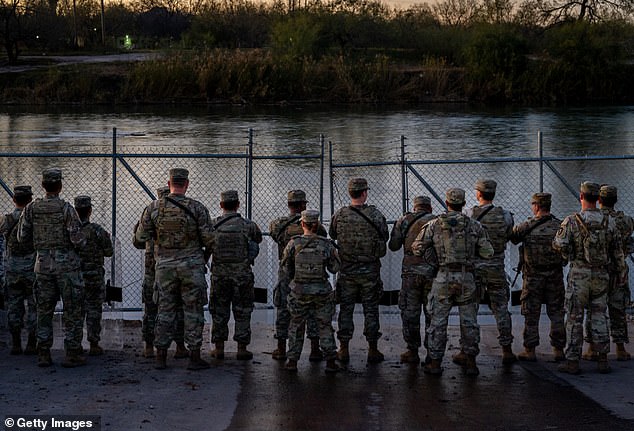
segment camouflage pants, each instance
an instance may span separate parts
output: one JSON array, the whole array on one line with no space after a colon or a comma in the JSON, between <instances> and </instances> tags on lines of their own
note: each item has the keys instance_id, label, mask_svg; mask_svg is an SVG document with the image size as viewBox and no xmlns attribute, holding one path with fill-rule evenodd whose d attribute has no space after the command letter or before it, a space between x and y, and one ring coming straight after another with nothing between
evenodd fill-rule
<instances>
[{"instance_id":1,"label":"camouflage pants","mask_svg":"<svg viewBox=\"0 0 634 431\"><path fill-rule=\"evenodd\" d=\"M481 267L476 269L476 284L480 292L484 290L488 293L490 300L490 308L496 320L498 332L498 340L501 346L506 346L511 345L513 341L511 316L508 307L510 295L510 289L504 268L504 266L492 266L488 267Z\"/></svg>"},{"instance_id":2,"label":"camouflage pants","mask_svg":"<svg viewBox=\"0 0 634 431\"><path fill-rule=\"evenodd\" d=\"M190 350L199 350L202 345L202 336L204 324L204 312L203 308L206 301L206 295L207 285L205 277L205 268L202 259L187 259L179 262L171 262L167 264L158 264L156 268L156 279L158 290L158 312L155 329L155 344L157 348L167 349L176 338L176 329L179 312L182 308L184 323L184 341Z\"/></svg>"},{"instance_id":3,"label":"camouflage pants","mask_svg":"<svg viewBox=\"0 0 634 431\"><path fill-rule=\"evenodd\" d=\"M447 345L447 330L449 313L454 305L458 305L460 324L460 342L461 348L466 354L475 356L479 353L480 331L477 321L477 296L473 273L449 272L441 270L433 282L429 298L429 305L428 310L432 319L426 333L429 338L429 356L433 359L442 360Z\"/></svg>"},{"instance_id":4,"label":"camouflage pants","mask_svg":"<svg viewBox=\"0 0 634 431\"><path fill-rule=\"evenodd\" d=\"M428 297L433 281L420 274L402 274L402 286L399 295L399 308L401 312L403 338L409 350L418 350L421 345L421 329L420 325L421 313L421 307L425 318L425 328L429 328L431 318L428 309ZM427 334L425 332L424 343L425 348L429 349Z\"/></svg>"},{"instance_id":5,"label":"camouflage pants","mask_svg":"<svg viewBox=\"0 0 634 431\"><path fill-rule=\"evenodd\" d=\"M379 315L379 303L382 292L382 283L380 277L380 273L372 272L371 273L355 274L340 274L337 279L336 292L337 299L340 305L337 336L339 340L348 341L353 337L354 329L353 315L356 302L359 298L363 306L364 318L364 334L368 342L376 341L381 337Z\"/></svg>"},{"instance_id":6,"label":"camouflage pants","mask_svg":"<svg viewBox=\"0 0 634 431\"><path fill-rule=\"evenodd\" d=\"M276 332L274 337L279 340L285 340L289 338L289 327L291 316L287 306L287 299L290 292L289 281L280 276L278 283L274 290L273 299L274 306L276 307L276 319L275 324ZM306 321L307 331L307 335L309 339L314 340L319 339L319 327L317 322L314 318L310 317Z\"/></svg>"},{"instance_id":7,"label":"camouflage pants","mask_svg":"<svg viewBox=\"0 0 634 431\"><path fill-rule=\"evenodd\" d=\"M254 295L254 280L253 273L248 273L247 276L237 277L223 277L215 275L212 276L212 286L210 302L210 311L212 315L212 343L223 342L228 340L229 333L228 324L232 311L235 323L234 341L243 344L250 344L251 338L251 329L250 322L253 309Z\"/></svg>"},{"instance_id":8,"label":"camouflage pants","mask_svg":"<svg viewBox=\"0 0 634 431\"><path fill-rule=\"evenodd\" d=\"M158 288L154 285L154 276L145 279L142 288L142 301L144 305L144 312L142 320L142 335L143 341L153 343L155 336L155 329L158 312L158 306L154 299L155 293ZM172 337L176 343L184 343L184 315L182 301L177 308L176 313L176 327ZM158 300L158 293L155 298Z\"/></svg>"},{"instance_id":9,"label":"camouflage pants","mask_svg":"<svg viewBox=\"0 0 634 431\"><path fill-rule=\"evenodd\" d=\"M567 313L566 326L568 345L565 353L568 360L580 360L583 343L583 329L584 313L588 308L590 316L592 329L592 341L594 345L594 351L600 353L609 353L609 337L608 324L606 316L607 308L607 294L609 279L608 273L601 271L593 271L589 269L572 266L568 275L568 282L565 294L565 308Z\"/></svg>"},{"instance_id":10,"label":"camouflage pants","mask_svg":"<svg viewBox=\"0 0 634 431\"><path fill-rule=\"evenodd\" d=\"M608 292L607 297L607 302L611 336L614 343L629 343L629 338L627 322L626 308L630 301L630 295L629 282L626 282L625 284L611 288ZM586 334L585 341L591 342L592 332L592 324L591 319L586 319ZM614 285L611 277L610 282L610 286Z\"/></svg>"},{"instance_id":11,"label":"camouflage pants","mask_svg":"<svg viewBox=\"0 0 634 431\"><path fill-rule=\"evenodd\" d=\"M29 333L35 332L37 324L37 313L35 299L33 293L33 286L35 282L35 273L31 272L25 273L7 271L5 275L6 285L6 305L7 309L8 325L11 332L20 331L24 327Z\"/></svg>"},{"instance_id":12,"label":"camouflage pants","mask_svg":"<svg viewBox=\"0 0 634 431\"><path fill-rule=\"evenodd\" d=\"M59 274L36 274L35 294L37 307L37 334L38 346L42 348L51 348L53 344L53 318L56 305L61 296L63 304L64 345L66 351L77 351L82 348L83 326L84 284L80 270L70 271Z\"/></svg>"},{"instance_id":13,"label":"camouflage pants","mask_svg":"<svg viewBox=\"0 0 634 431\"><path fill-rule=\"evenodd\" d=\"M546 311L550 321L550 342L553 347L564 349L566 342L566 335L564 319L564 289L563 276L561 268L545 272L535 273L524 273L521 300L521 312L524 318L523 346L532 348L539 345L539 326L542 304L546 304Z\"/></svg>"},{"instance_id":14,"label":"camouflage pants","mask_svg":"<svg viewBox=\"0 0 634 431\"><path fill-rule=\"evenodd\" d=\"M103 304L105 300L105 288L103 272L98 273L90 272L91 273L84 272L83 276L85 287L84 314L87 332L87 340L90 342L100 342L102 311Z\"/></svg>"},{"instance_id":15,"label":"camouflage pants","mask_svg":"<svg viewBox=\"0 0 634 431\"><path fill-rule=\"evenodd\" d=\"M304 342L304 335L306 323L309 318L317 322L319 327L319 339L321 348L327 360L334 359L336 355L336 347L334 339L334 331L332 325L332 319L335 310L334 295L331 293L323 295L298 295L292 292L288 295L288 308L291 318L289 329L289 349L287 354L289 359L298 361L301 355Z\"/></svg>"}]
</instances>

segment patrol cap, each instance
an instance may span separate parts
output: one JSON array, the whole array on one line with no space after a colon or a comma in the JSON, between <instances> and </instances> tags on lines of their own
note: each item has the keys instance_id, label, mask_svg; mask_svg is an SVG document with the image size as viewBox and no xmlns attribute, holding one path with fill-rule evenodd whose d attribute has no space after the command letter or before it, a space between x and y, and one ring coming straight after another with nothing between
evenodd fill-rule
<instances>
[{"instance_id":1,"label":"patrol cap","mask_svg":"<svg viewBox=\"0 0 634 431\"><path fill-rule=\"evenodd\" d=\"M156 190L158 198L161 198L167 196L170 192L170 191L169 187L165 186L163 187L157 188Z\"/></svg>"},{"instance_id":2,"label":"patrol cap","mask_svg":"<svg viewBox=\"0 0 634 431\"><path fill-rule=\"evenodd\" d=\"M611 185L605 184L600 187L599 196L602 198L617 198L617 187Z\"/></svg>"},{"instance_id":3,"label":"patrol cap","mask_svg":"<svg viewBox=\"0 0 634 431\"><path fill-rule=\"evenodd\" d=\"M86 195L81 195L74 198L74 207L77 208L88 208L92 207L91 202L91 197Z\"/></svg>"},{"instance_id":4,"label":"patrol cap","mask_svg":"<svg viewBox=\"0 0 634 431\"><path fill-rule=\"evenodd\" d=\"M552 196L550 193L534 193L531 198L531 204L536 204L540 206L546 206L551 204Z\"/></svg>"},{"instance_id":5,"label":"patrol cap","mask_svg":"<svg viewBox=\"0 0 634 431\"><path fill-rule=\"evenodd\" d=\"M19 185L14 187L13 191L14 197L31 196L33 195L31 186L29 185Z\"/></svg>"},{"instance_id":6,"label":"patrol cap","mask_svg":"<svg viewBox=\"0 0 634 431\"><path fill-rule=\"evenodd\" d=\"M362 191L367 190L369 189L367 180L364 178L353 178L349 180L348 184L348 188L349 192L358 191Z\"/></svg>"},{"instance_id":7,"label":"patrol cap","mask_svg":"<svg viewBox=\"0 0 634 431\"><path fill-rule=\"evenodd\" d=\"M188 180L188 176L189 172L187 169L181 168L173 168L169 170L169 176L170 180Z\"/></svg>"},{"instance_id":8,"label":"patrol cap","mask_svg":"<svg viewBox=\"0 0 634 431\"><path fill-rule=\"evenodd\" d=\"M484 193L495 193L497 185L496 181L489 179L480 179L476 181L475 186L475 190L477 190Z\"/></svg>"},{"instance_id":9,"label":"patrol cap","mask_svg":"<svg viewBox=\"0 0 634 431\"><path fill-rule=\"evenodd\" d=\"M221 192L221 202L235 202L239 201L238 192L235 190L227 190L229 191L225 191Z\"/></svg>"},{"instance_id":10,"label":"patrol cap","mask_svg":"<svg viewBox=\"0 0 634 431\"><path fill-rule=\"evenodd\" d=\"M45 182L52 182L61 181L63 177L62 176L62 170L59 168L54 167L52 168L48 168L43 170L42 175L42 181Z\"/></svg>"},{"instance_id":11,"label":"patrol cap","mask_svg":"<svg viewBox=\"0 0 634 431\"><path fill-rule=\"evenodd\" d=\"M308 202L306 199L306 195L304 191L302 190L292 190L287 192L287 201L290 203L297 203Z\"/></svg>"},{"instance_id":12,"label":"patrol cap","mask_svg":"<svg viewBox=\"0 0 634 431\"><path fill-rule=\"evenodd\" d=\"M301 212L301 220L305 223L317 223L319 220L319 211L310 209L308 209Z\"/></svg>"},{"instance_id":13,"label":"patrol cap","mask_svg":"<svg viewBox=\"0 0 634 431\"><path fill-rule=\"evenodd\" d=\"M446 191L446 199L447 203L457 205L464 204L465 202L465 192L463 189L457 188L451 188Z\"/></svg>"},{"instance_id":14,"label":"patrol cap","mask_svg":"<svg viewBox=\"0 0 634 431\"><path fill-rule=\"evenodd\" d=\"M431 201L430 197L426 196L416 196L413 201L413 203L414 207L429 206L431 205Z\"/></svg>"},{"instance_id":15,"label":"patrol cap","mask_svg":"<svg viewBox=\"0 0 634 431\"><path fill-rule=\"evenodd\" d=\"M580 192L582 193L586 193L591 195L598 196L599 194L600 188L599 184L587 181L581 183L580 188Z\"/></svg>"}]
</instances>

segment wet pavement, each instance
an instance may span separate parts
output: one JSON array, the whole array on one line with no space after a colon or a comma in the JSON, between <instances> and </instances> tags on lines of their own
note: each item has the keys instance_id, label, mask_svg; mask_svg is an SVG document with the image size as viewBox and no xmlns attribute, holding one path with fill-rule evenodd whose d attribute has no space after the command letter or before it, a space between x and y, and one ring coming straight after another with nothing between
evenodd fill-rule
<instances>
[{"instance_id":1,"label":"wet pavement","mask_svg":"<svg viewBox=\"0 0 634 431\"><path fill-rule=\"evenodd\" d=\"M547 341L547 325L542 321L543 337L536 363L518 363L507 368L501 365L501 353L496 340L497 332L491 316L480 316L482 331L481 354L478 359L481 376L469 379L450 359L458 343L457 317L451 316L449 351L443 363L445 370L441 377L425 375L421 366L400 364L398 358L404 347L400 332L399 314L385 313L381 315L383 337L378 344L386 356L386 362L374 365L366 364L367 346L361 337L362 315L356 314L357 330L351 344L351 361L343 372L326 376L323 363L308 362L308 340L296 375L283 370L283 362L271 360L270 354L276 343L273 337L274 311L258 309L254 314L252 351L256 354L251 362L235 360L236 344L227 342L225 361L213 361L210 370L186 371L187 360L175 360L169 352L167 370L153 370L153 360L141 357L140 321L106 320L104 326L105 356L88 358L88 366L67 370L60 365L63 355L58 316L52 368L37 368L35 357L9 355L7 328L0 330L0 415L95 415L101 417L101 430L199 430L394 430L459 430L466 429L523 430L588 430L605 429L634 430L634 362L611 362L614 371L608 375L598 374L595 363L582 362L584 373L578 377L558 374ZM515 351L521 348L521 316L514 315ZM204 357L209 358L209 333L205 331Z\"/></svg>"}]
</instances>

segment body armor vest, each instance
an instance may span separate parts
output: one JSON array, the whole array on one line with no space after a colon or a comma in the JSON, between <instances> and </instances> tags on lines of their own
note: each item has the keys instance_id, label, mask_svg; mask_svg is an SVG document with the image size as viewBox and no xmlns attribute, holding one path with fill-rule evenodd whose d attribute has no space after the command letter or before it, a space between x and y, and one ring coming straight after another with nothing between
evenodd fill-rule
<instances>
[{"instance_id":1,"label":"body armor vest","mask_svg":"<svg viewBox=\"0 0 634 431\"><path fill-rule=\"evenodd\" d=\"M38 198L32 203L33 241L33 245L36 250L55 249L67 249L72 247L69 235L64 222L64 208L65 202L60 199L46 199Z\"/></svg>"},{"instance_id":2,"label":"body armor vest","mask_svg":"<svg viewBox=\"0 0 634 431\"><path fill-rule=\"evenodd\" d=\"M282 260L281 259L283 254L284 249L291 239L296 236L303 234L303 230L301 227L301 221L299 215L292 215L279 220L279 225L282 226L287 223L291 220L294 220L287 225L284 230L278 233L275 239L278 244L278 259Z\"/></svg>"},{"instance_id":3,"label":"body armor vest","mask_svg":"<svg viewBox=\"0 0 634 431\"><path fill-rule=\"evenodd\" d=\"M608 243L608 227L609 217L603 214L602 221L589 220L584 221L581 215L577 213L575 216L579 228L580 236L579 235L580 247L575 248L580 251L576 257L582 259L591 266L596 267L603 267L607 266L609 262Z\"/></svg>"},{"instance_id":4,"label":"body armor vest","mask_svg":"<svg viewBox=\"0 0 634 431\"><path fill-rule=\"evenodd\" d=\"M295 271L293 280L297 283L317 283L327 281L326 267L325 263L327 259L326 250L323 241L326 240L316 237L295 237L296 244L295 247Z\"/></svg>"},{"instance_id":5,"label":"body armor vest","mask_svg":"<svg viewBox=\"0 0 634 431\"><path fill-rule=\"evenodd\" d=\"M337 241L340 247L341 259L345 261L353 261L361 263L366 262L373 262L386 255L386 245L384 240L380 238L378 232L361 216L348 207L344 207L338 215L337 224ZM373 207L367 207L360 210L378 225L381 221L375 220Z\"/></svg>"},{"instance_id":6,"label":"body armor vest","mask_svg":"<svg viewBox=\"0 0 634 431\"><path fill-rule=\"evenodd\" d=\"M441 266L458 264L463 265L471 263L471 259L475 249L475 242L470 231L470 219L462 214L454 215L442 214L438 216L437 225L440 229L434 233L434 246Z\"/></svg>"},{"instance_id":7,"label":"body armor vest","mask_svg":"<svg viewBox=\"0 0 634 431\"><path fill-rule=\"evenodd\" d=\"M500 207L494 206L481 219L477 218L488 208L478 207L473 208L473 218L479 221L483 225L487 232L491 243L493 247L495 254L500 254L505 251L507 240L507 226L505 222L504 210Z\"/></svg>"},{"instance_id":8,"label":"body armor vest","mask_svg":"<svg viewBox=\"0 0 634 431\"><path fill-rule=\"evenodd\" d=\"M603 210L604 214L607 214L615 220L615 224L621 235L622 240L624 248L624 252L626 255L629 254L634 253L634 241L631 237L634 229L634 222L631 217L625 215L623 211L616 211L612 209Z\"/></svg>"},{"instance_id":9,"label":"body armor vest","mask_svg":"<svg viewBox=\"0 0 634 431\"><path fill-rule=\"evenodd\" d=\"M161 248L170 249L184 249L201 247L198 235L198 229L197 222L182 209L162 198L159 202L159 207L157 223L157 243ZM189 200L187 199L178 202L188 207Z\"/></svg>"},{"instance_id":10,"label":"body armor vest","mask_svg":"<svg viewBox=\"0 0 634 431\"><path fill-rule=\"evenodd\" d=\"M86 223L82 225L82 231L86 238L86 245L78 251L81 261L81 269L86 272L97 271L103 269L104 261L104 255L100 244L99 225L92 223Z\"/></svg>"},{"instance_id":11,"label":"body armor vest","mask_svg":"<svg viewBox=\"0 0 634 431\"><path fill-rule=\"evenodd\" d=\"M524 264L531 269L543 269L557 267L561 267L562 261L561 255L552 246L552 242L562 222L553 216L549 221L543 223L533 229L526 237L523 242L524 255L523 253ZM540 219L534 219L531 223L536 223Z\"/></svg>"},{"instance_id":12,"label":"body armor vest","mask_svg":"<svg viewBox=\"0 0 634 431\"><path fill-rule=\"evenodd\" d=\"M32 243L22 243L18 241L17 236L18 231L17 227L19 220L19 214L14 213L6 214L5 217L10 223L11 227L7 233L7 249L10 254L14 256L27 256L33 254L35 250Z\"/></svg>"},{"instance_id":13,"label":"body armor vest","mask_svg":"<svg viewBox=\"0 0 634 431\"><path fill-rule=\"evenodd\" d=\"M212 253L214 263L249 263L249 242L247 234L247 228L246 221L240 217L235 218L223 224L216 229L214 233L215 237L214 245Z\"/></svg>"},{"instance_id":14,"label":"body armor vest","mask_svg":"<svg viewBox=\"0 0 634 431\"><path fill-rule=\"evenodd\" d=\"M410 220L414 220L418 213L414 213L407 217L405 221L401 226L402 232L405 232L406 234L403 239L403 243L404 253L408 255L413 255L412 246L423 226L429 221L436 217L432 214L428 213L420 217L412 224L410 224Z\"/></svg>"}]
</instances>

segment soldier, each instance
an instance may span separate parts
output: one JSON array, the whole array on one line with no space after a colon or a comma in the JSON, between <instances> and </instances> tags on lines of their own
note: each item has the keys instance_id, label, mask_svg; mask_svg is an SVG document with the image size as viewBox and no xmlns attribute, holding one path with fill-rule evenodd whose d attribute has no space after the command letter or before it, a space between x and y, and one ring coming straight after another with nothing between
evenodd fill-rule
<instances>
[{"instance_id":1,"label":"soldier","mask_svg":"<svg viewBox=\"0 0 634 431\"><path fill-rule=\"evenodd\" d=\"M145 269L142 290L142 301L144 305L144 312L142 320L142 333L145 344L145 348L142 355L146 358L152 358L155 356L154 349L154 337L155 327L158 310L158 290L155 285L155 268L156 260L155 255L156 251L155 242L153 239L143 242L136 241L136 233L139 225L138 222L135 226L133 237L133 244L136 249L145 249ZM184 337L184 316L182 302L177 307L176 313L177 317L176 329L174 335L174 340L176 344L175 359L180 359L189 357L189 352L185 346ZM170 192L169 187L162 187L157 190L157 195L159 199L169 195Z\"/></svg>"},{"instance_id":2,"label":"soldier","mask_svg":"<svg viewBox=\"0 0 634 431\"><path fill-rule=\"evenodd\" d=\"M625 261L626 268L624 276L620 278L616 267L610 267L610 281L607 302L610 325L610 331L613 341L616 345L616 356L618 361L625 361L631 358L630 354L626 351L624 344L629 342L627 327L626 308L630 300L629 279L629 269ZM634 222L632 218L621 211L617 211L613 208L617 201L617 187L609 185L602 185L599 192L599 202L603 213L613 218L620 233L623 244L624 257L634 252L632 233L634 229ZM592 344L592 324L591 319L586 319L586 340L589 344L587 352L581 358L588 360L594 360L598 359ZM621 284L616 282L621 279Z\"/></svg>"},{"instance_id":3,"label":"soldier","mask_svg":"<svg viewBox=\"0 0 634 431\"><path fill-rule=\"evenodd\" d=\"M382 213L372 205L367 205L368 185L366 178L352 178L348 184L348 191L351 198L351 205L339 209L332 218L328 234L338 243L342 265L337 281L336 294L340 304L339 318L338 322L340 347L336 357L343 362L349 362L349 342L353 335L354 329L353 314L357 298L361 299L364 312L364 334L369 344L368 362L373 363L384 361L384 356L378 349L378 340L381 336L379 318L379 302L382 292L382 284L380 276L381 259L386 253L386 243L389 237L386 220Z\"/></svg>"},{"instance_id":4,"label":"soldier","mask_svg":"<svg viewBox=\"0 0 634 431\"><path fill-rule=\"evenodd\" d=\"M614 219L601 211L596 206L600 188L598 184L590 182L583 182L580 188L581 211L565 218L553 241L553 246L570 265L565 296L567 343L566 353L567 362L559 367L559 371L571 374L579 374L579 360L583 343L583 328L584 310L589 308L592 321L592 341L594 350L598 355L598 369L601 374L610 372L607 356L609 349L609 335L606 316L607 308L607 294L609 287L609 275L608 268L611 264L619 274L616 284L623 283L626 267L624 260L622 240Z\"/></svg>"},{"instance_id":5,"label":"soldier","mask_svg":"<svg viewBox=\"0 0 634 431\"><path fill-rule=\"evenodd\" d=\"M453 188L446 191L446 203L448 211L425 225L417 237L412 247L416 256L424 256L428 249L433 247L439 263L439 271L433 282L429 299L430 325L427 329L431 361L423 367L425 373L435 375L443 374L441 365L447 342L447 327L450 310L455 305L459 306L460 326L460 341L462 350L465 354L464 370L467 375L476 377L479 373L475 360L479 352L479 345L480 334L477 322L478 298L476 291L474 271L474 259L478 256L484 259L490 259L495 253L488 238L486 230L476 221L461 213L465 200L465 190Z\"/></svg>"},{"instance_id":6,"label":"soldier","mask_svg":"<svg viewBox=\"0 0 634 431\"><path fill-rule=\"evenodd\" d=\"M493 246L495 253L492 259L488 260L476 259L475 265L476 269L476 282L480 294L488 293L490 300L490 307L496 321L499 335L498 340L503 350L502 363L506 365L514 363L517 359L512 350L513 337L512 332L512 323L508 305L510 294L510 289L504 266L506 244L512 231L514 223L512 214L501 207L493 205L497 184L494 180L486 179L480 179L475 183L476 199L479 203L465 213L482 224L486 230L490 241ZM460 351L453 359L456 364L463 364L465 360L464 352Z\"/></svg>"},{"instance_id":7,"label":"soldier","mask_svg":"<svg viewBox=\"0 0 634 431\"><path fill-rule=\"evenodd\" d=\"M425 224L436 217L432 214L431 201L428 196L416 196L414 200L414 212L405 214L394 225L388 245L391 251L396 251L403 247L404 251L402 266L402 285L399 295L399 308L401 312L403 338L407 345L407 351L401 354L400 358L402 363L419 363L420 359L418 351L421 345L420 323L421 313L421 306L425 319L425 328L429 328L430 322L430 317L427 307L427 299L437 267L422 256L417 256L413 253L412 245L418 234ZM428 338L425 334L424 343L425 349L429 352ZM426 364L430 359L427 353Z\"/></svg>"},{"instance_id":8,"label":"soldier","mask_svg":"<svg viewBox=\"0 0 634 431\"><path fill-rule=\"evenodd\" d=\"M73 206L59 197L62 187L62 171L58 168L48 168L43 171L42 187L47 191L45 197L37 199L26 206L20 217L18 228L18 241L23 244L33 244L37 254L34 269L36 276L35 294L37 311L38 366L45 367L52 365L50 350L53 344L53 317L56 305L60 295L64 305L63 318L65 330L65 358L61 366L70 368L85 365L86 361L82 354L84 284L80 269L81 262L76 250L85 246L87 240L81 230L81 222Z\"/></svg>"},{"instance_id":9,"label":"soldier","mask_svg":"<svg viewBox=\"0 0 634 431\"><path fill-rule=\"evenodd\" d=\"M178 309L182 306L184 314L185 341L190 349L190 358L187 369L196 370L208 368L209 364L200 357L204 319L204 308L207 286L205 276L205 265L204 248L209 248L211 241L211 229L209 212L203 204L184 195L189 187L188 170L181 168L174 168L169 171L169 195L152 202L144 211L136 235L137 242L146 242L154 238L156 250L156 259L155 274L158 291L158 313L155 330L156 362L155 369L166 369L167 350L175 337L174 333L178 316Z\"/></svg>"},{"instance_id":10,"label":"soldier","mask_svg":"<svg viewBox=\"0 0 634 431\"><path fill-rule=\"evenodd\" d=\"M524 328L523 337L525 350L517 356L520 360L531 361L536 361L535 347L539 345L539 325L542 303L546 304L546 310L551 323L550 332L550 339L556 361L560 361L565 359L563 350L566 343L566 336L564 322L564 303L563 262L560 255L552 248L552 242L562 222L550 213L551 203L551 193L534 193L531 199L531 207L534 217L514 227L510 239L514 244L523 243L519 250L521 262L518 266L518 271L523 271L523 285L521 297L521 311L524 316Z\"/></svg>"},{"instance_id":11,"label":"soldier","mask_svg":"<svg viewBox=\"0 0 634 431\"><path fill-rule=\"evenodd\" d=\"M212 330L212 342L216 345L211 356L217 359L224 359L224 342L228 340L228 324L232 310L235 323L234 340L238 343L237 360L252 360L253 354L246 349L251 340L250 322L254 298L254 276L251 269L262 239L261 231L255 223L242 217L237 211L239 207L238 191L230 190L221 193L220 207L222 208L222 215L212 220L213 231L212 260L212 276L210 306L213 321Z\"/></svg>"},{"instance_id":12,"label":"soldier","mask_svg":"<svg viewBox=\"0 0 634 431\"><path fill-rule=\"evenodd\" d=\"M294 235L303 235L300 217L301 212L305 210L307 202L305 192L301 190L291 190L287 194L288 207L290 211L289 215L278 218L271 222L269 229L271 237L278 244L278 258L281 262L284 249ZM278 360L286 360L286 340L288 336L288 327L290 320L290 314L287 307L287 297L289 293L289 280L284 277L285 273L280 264L278 274L278 282L274 290L273 301L277 309L275 338L278 342L277 349L273 351L272 358ZM307 329L308 337L311 341L311 351L309 361L322 361L323 355L319 346L319 328L314 318L310 317L307 320ZM317 234L326 238L327 233L323 225L319 224Z\"/></svg>"},{"instance_id":13,"label":"soldier","mask_svg":"<svg viewBox=\"0 0 634 431\"><path fill-rule=\"evenodd\" d=\"M317 320L319 328L319 341L324 351L327 363L326 368L326 373L335 373L340 369L335 361L336 357L336 347L333 334L332 319L335 309L334 297L327 272L336 273L340 267L340 262L336 248L332 242L317 234L320 225L319 220L319 212L314 210L304 210L301 215L302 236L294 236L285 248L281 263L283 270L290 281L290 293L288 297L288 307L291 317L289 332L290 336L288 358L286 369L293 372L297 372L297 362L300 358L304 341L304 329L308 319Z\"/></svg>"},{"instance_id":14,"label":"soldier","mask_svg":"<svg viewBox=\"0 0 634 431\"><path fill-rule=\"evenodd\" d=\"M12 337L12 348L10 352L13 355L22 354L21 338L22 328L26 328L28 335L27 343L24 353L28 355L36 354L36 329L37 317L35 300L33 294L33 287L35 280L34 266L36 255L32 242L19 243L17 237L18 231L17 227L20 216L26 205L32 201L32 191L31 186L25 185L14 186L13 193L14 211L5 215L0 224L0 238L6 238L6 250L5 254L6 266L6 304L8 315L8 324Z\"/></svg>"}]
</instances>

